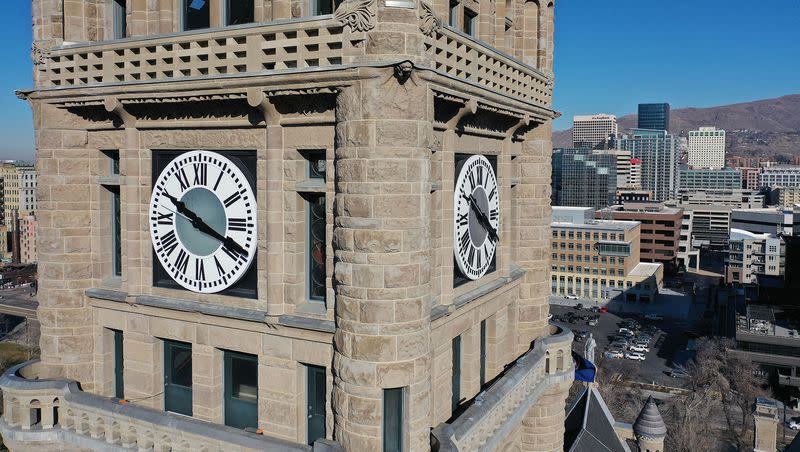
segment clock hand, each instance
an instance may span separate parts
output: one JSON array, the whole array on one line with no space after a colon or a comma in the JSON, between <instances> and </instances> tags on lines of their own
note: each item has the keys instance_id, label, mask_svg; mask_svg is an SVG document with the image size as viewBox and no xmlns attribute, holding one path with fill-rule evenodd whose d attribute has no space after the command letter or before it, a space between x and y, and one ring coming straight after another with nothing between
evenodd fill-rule
<instances>
[{"instance_id":1,"label":"clock hand","mask_svg":"<svg viewBox=\"0 0 800 452\"><path fill-rule=\"evenodd\" d=\"M490 221L483 211L480 208L474 198L471 194L468 199L471 207L474 209L478 217L479 222L487 231L491 240L495 243L499 241L499 237L496 230L492 226Z\"/></svg>"},{"instance_id":2,"label":"clock hand","mask_svg":"<svg viewBox=\"0 0 800 452\"><path fill-rule=\"evenodd\" d=\"M194 228L202 232L223 243L228 248L244 256L248 255L247 251L230 237L225 237L207 224L201 219L195 215L191 218L183 213L166 208L167 210L177 214L189 221ZM192 211L187 209L187 212L194 214ZM168 193L168 197L172 198Z\"/></svg>"}]
</instances>

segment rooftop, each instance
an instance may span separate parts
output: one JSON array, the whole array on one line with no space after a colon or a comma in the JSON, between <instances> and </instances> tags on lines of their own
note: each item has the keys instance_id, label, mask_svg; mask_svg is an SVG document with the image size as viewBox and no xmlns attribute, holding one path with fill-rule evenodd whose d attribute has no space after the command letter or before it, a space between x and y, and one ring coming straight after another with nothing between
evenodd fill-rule
<instances>
[{"instance_id":1,"label":"rooftop","mask_svg":"<svg viewBox=\"0 0 800 452\"><path fill-rule=\"evenodd\" d=\"M781 308L765 305L751 304L747 306L747 314L738 316L737 321L737 332L753 334L774 337L800 339L800 333L798 329L800 325L797 321L797 316L790 312Z\"/></svg>"},{"instance_id":2,"label":"rooftop","mask_svg":"<svg viewBox=\"0 0 800 452\"><path fill-rule=\"evenodd\" d=\"M655 275L660 268L664 265L660 263L651 263L641 262L636 265L630 273L629 276L634 276L647 277Z\"/></svg>"}]
</instances>

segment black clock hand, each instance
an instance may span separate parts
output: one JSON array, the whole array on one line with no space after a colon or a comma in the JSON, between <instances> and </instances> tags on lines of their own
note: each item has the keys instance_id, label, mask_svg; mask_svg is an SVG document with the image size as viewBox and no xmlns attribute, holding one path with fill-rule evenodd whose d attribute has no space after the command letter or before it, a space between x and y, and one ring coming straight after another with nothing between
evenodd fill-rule
<instances>
[{"instance_id":1,"label":"black clock hand","mask_svg":"<svg viewBox=\"0 0 800 452\"><path fill-rule=\"evenodd\" d=\"M194 228L220 241L228 248L244 256L248 255L247 251L230 237L226 237L219 233L202 220L199 216L185 206L183 202L178 200L167 192L165 192L166 196L173 202L178 210L176 213L189 220Z\"/></svg>"},{"instance_id":2,"label":"black clock hand","mask_svg":"<svg viewBox=\"0 0 800 452\"><path fill-rule=\"evenodd\" d=\"M470 205L475 211L478 217L479 222L487 231L491 240L495 243L499 241L499 237L496 230L492 226L490 221L483 211L480 208L475 200L474 196L470 195L468 199Z\"/></svg>"}]
</instances>

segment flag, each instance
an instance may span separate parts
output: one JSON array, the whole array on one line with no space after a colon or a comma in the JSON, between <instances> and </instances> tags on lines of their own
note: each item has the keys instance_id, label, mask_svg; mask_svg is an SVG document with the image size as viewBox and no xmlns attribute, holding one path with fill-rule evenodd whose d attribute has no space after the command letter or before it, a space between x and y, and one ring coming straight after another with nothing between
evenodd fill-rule
<instances>
[{"instance_id":1,"label":"flag","mask_svg":"<svg viewBox=\"0 0 800 452\"><path fill-rule=\"evenodd\" d=\"M575 373L575 380L591 383L595 381L596 369L595 365L590 361L573 351L572 355L574 363Z\"/></svg>"}]
</instances>

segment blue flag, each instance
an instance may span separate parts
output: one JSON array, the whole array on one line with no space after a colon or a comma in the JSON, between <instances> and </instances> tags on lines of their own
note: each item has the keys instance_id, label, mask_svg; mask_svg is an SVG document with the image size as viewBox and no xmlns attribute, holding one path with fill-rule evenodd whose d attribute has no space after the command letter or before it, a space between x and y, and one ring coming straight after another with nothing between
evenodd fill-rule
<instances>
[{"instance_id":1,"label":"blue flag","mask_svg":"<svg viewBox=\"0 0 800 452\"><path fill-rule=\"evenodd\" d=\"M194 0L190 3L189 8L193 9L198 10L202 9L205 5L206 4L206 0Z\"/></svg>"},{"instance_id":2,"label":"blue flag","mask_svg":"<svg viewBox=\"0 0 800 452\"><path fill-rule=\"evenodd\" d=\"M588 382L590 383L595 381L596 369L594 364L573 351L572 355L574 363L575 373L575 380L579 381Z\"/></svg>"}]
</instances>

